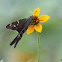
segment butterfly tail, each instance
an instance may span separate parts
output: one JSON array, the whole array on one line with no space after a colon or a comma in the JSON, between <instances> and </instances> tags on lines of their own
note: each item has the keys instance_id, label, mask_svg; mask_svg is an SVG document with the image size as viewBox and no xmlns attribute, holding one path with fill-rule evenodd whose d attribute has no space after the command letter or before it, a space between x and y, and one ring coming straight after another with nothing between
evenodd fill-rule
<instances>
[{"instance_id":1,"label":"butterfly tail","mask_svg":"<svg viewBox=\"0 0 62 62\"><path fill-rule=\"evenodd\" d=\"M17 45L19 41L22 37L22 35L18 34L14 40L10 43L11 47L14 43L15 44L14 47L14 49Z\"/></svg>"}]
</instances>

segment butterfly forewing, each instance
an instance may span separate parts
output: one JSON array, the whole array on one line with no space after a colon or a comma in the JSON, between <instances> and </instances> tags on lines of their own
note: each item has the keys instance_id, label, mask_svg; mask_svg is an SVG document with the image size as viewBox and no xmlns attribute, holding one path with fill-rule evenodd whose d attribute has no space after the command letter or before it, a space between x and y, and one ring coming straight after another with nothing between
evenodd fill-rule
<instances>
[{"instance_id":1,"label":"butterfly forewing","mask_svg":"<svg viewBox=\"0 0 62 62\"><path fill-rule=\"evenodd\" d=\"M26 21L26 19L23 19L19 20L7 25L6 28L8 29L15 30L19 32L21 31L19 30L22 30L24 26L24 24Z\"/></svg>"}]
</instances>

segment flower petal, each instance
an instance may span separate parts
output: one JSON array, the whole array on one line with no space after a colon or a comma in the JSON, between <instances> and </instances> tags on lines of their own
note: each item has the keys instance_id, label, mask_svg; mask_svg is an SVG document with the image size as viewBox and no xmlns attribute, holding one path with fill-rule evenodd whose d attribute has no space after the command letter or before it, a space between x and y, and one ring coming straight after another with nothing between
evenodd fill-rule
<instances>
[{"instance_id":1,"label":"flower petal","mask_svg":"<svg viewBox=\"0 0 62 62\"><path fill-rule=\"evenodd\" d=\"M38 24L34 26L34 28L36 31L41 33L42 29L42 25L40 24Z\"/></svg>"},{"instance_id":2,"label":"flower petal","mask_svg":"<svg viewBox=\"0 0 62 62\"><path fill-rule=\"evenodd\" d=\"M40 23L41 22L45 22L51 17L47 15L40 15L42 16L38 17Z\"/></svg>"},{"instance_id":3,"label":"flower petal","mask_svg":"<svg viewBox=\"0 0 62 62\"><path fill-rule=\"evenodd\" d=\"M35 9L32 16L38 17L37 16L39 15L40 11L40 9L38 8L36 9Z\"/></svg>"},{"instance_id":4,"label":"flower petal","mask_svg":"<svg viewBox=\"0 0 62 62\"><path fill-rule=\"evenodd\" d=\"M34 26L32 26L30 25L27 30L27 34L29 34L33 32L34 30Z\"/></svg>"}]
</instances>

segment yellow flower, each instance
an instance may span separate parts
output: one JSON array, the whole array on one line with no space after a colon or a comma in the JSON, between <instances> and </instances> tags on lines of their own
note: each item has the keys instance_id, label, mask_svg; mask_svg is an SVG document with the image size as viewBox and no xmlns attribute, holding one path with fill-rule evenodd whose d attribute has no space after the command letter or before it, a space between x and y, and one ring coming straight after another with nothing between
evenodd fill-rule
<instances>
[{"instance_id":1,"label":"yellow flower","mask_svg":"<svg viewBox=\"0 0 62 62\"><path fill-rule=\"evenodd\" d=\"M51 17L47 15L41 15L39 18L38 16L40 12L40 9L38 8L36 9L35 9L32 16L34 17L34 20L31 21L35 22L29 26L27 30L27 34L29 34L33 32L35 28L36 31L41 33L42 31L42 25L38 23L41 22L45 22Z\"/></svg>"},{"instance_id":2,"label":"yellow flower","mask_svg":"<svg viewBox=\"0 0 62 62\"><path fill-rule=\"evenodd\" d=\"M40 11L40 10L38 7L37 9L35 9L32 16L36 17L35 16L37 17L39 15Z\"/></svg>"}]
</instances>

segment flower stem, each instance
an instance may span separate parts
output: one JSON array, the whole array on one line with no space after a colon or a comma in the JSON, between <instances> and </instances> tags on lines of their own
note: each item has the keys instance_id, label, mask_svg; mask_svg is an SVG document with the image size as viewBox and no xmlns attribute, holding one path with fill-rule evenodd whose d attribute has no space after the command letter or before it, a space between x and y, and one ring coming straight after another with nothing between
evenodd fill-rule
<instances>
[{"instance_id":1,"label":"flower stem","mask_svg":"<svg viewBox=\"0 0 62 62\"><path fill-rule=\"evenodd\" d=\"M39 33L38 36L38 62L39 62L40 54L40 49L39 38Z\"/></svg>"}]
</instances>

